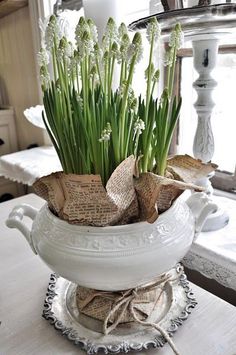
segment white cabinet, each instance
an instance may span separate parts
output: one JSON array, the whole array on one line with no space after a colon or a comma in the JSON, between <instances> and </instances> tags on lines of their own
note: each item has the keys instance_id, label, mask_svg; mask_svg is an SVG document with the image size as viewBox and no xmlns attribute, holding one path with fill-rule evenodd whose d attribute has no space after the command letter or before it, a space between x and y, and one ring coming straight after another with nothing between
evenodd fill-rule
<instances>
[{"instance_id":1,"label":"white cabinet","mask_svg":"<svg viewBox=\"0 0 236 355\"><path fill-rule=\"evenodd\" d=\"M14 112L13 108L9 107L1 107L0 110L0 156L14 152L18 150L17 138L16 131L14 116ZM4 201L8 197L9 199L11 194L15 198L20 195L20 189L18 184L2 177L0 177L0 202Z\"/></svg>"},{"instance_id":2,"label":"white cabinet","mask_svg":"<svg viewBox=\"0 0 236 355\"><path fill-rule=\"evenodd\" d=\"M0 155L8 154L17 151L18 149L16 130L14 118L14 112L13 108L8 107L10 108L0 108Z\"/></svg>"}]
</instances>

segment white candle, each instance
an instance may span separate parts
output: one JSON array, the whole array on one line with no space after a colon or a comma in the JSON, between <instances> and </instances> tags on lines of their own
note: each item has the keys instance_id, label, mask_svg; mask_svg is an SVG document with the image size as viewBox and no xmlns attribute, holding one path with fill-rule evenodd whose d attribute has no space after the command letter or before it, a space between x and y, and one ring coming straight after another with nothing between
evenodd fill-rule
<instances>
[{"instance_id":1,"label":"white candle","mask_svg":"<svg viewBox=\"0 0 236 355\"><path fill-rule=\"evenodd\" d=\"M161 0L150 0L149 3L149 14L152 15L163 12L164 11L163 6L161 2Z\"/></svg>"},{"instance_id":2,"label":"white candle","mask_svg":"<svg viewBox=\"0 0 236 355\"><path fill-rule=\"evenodd\" d=\"M193 7L198 6L199 0L188 0L187 3L187 7Z\"/></svg>"},{"instance_id":3,"label":"white candle","mask_svg":"<svg viewBox=\"0 0 236 355\"><path fill-rule=\"evenodd\" d=\"M93 19L98 29L99 40L101 40L102 35L104 32L107 21L109 17L113 17L116 23L120 23L122 20L122 10L121 1L117 0L83 0L84 9L85 17Z\"/></svg>"},{"instance_id":4,"label":"white candle","mask_svg":"<svg viewBox=\"0 0 236 355\"><path fill-rule=\"evenodd\" d=\"M198 6L199 0L187 0L187 7L191 7ZM225 3L228 1L225 0L211 0L210 6L211 5L213 5Z\"/></svg>"}]
</instances>

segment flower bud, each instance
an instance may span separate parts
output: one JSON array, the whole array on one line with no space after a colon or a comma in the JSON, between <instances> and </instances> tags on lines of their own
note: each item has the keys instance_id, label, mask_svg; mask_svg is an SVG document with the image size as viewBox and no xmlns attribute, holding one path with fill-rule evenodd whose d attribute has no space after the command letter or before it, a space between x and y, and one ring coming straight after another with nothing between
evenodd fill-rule
<instances>
[{"instance_id":1,"label":"flower bud","mask_svg":"<svg viewBox=\"0 0 236 355\"><path fill-rule=\"evenodd\" d=\"M157 69L154 74L153 77L153 81L158 82L160 77L160 71L161 70Z\"/></svg>"},{"instance_id":2,"label":"flower bud","mask_svg":"<svg viewBox=\"0 0 236 355\"><path fill-rule=\"evenodd\" d=\"M143 120L139 118L139 120L138 118L134 125L134 138L136 135L140 135L145 128L145 124Z\"/></svg>"},{"instance_id":3,"label":"flower bud","mask_svg":"<svg viewBox=\"0 0 236 355\"><path fill-rule=\"evenodd\" d=\"M60 32L57 19L55 16L56 15L52 15L48 23L45 33L45 44L48 51L52 51L51 50L54 44L57 46L59 42L60 34Z\"/></svg>"},{"instance_id":4,"label":"flower bud","mask_svg":"<svg viewBox=\"0 0 236 355\"><path fill-rule=\"evenodd\" d=\"M86 21L84 17L82 16L81 16L78 23L81 27L82 26L86 24Z\"/></svg>"},{"instance_id":5,"label":"flower bud","mask_svg":"<svg viewBox=\"0 0 236 355\"><path fill-rule=\"evenodd\" d=\"M94 42L97 42L98 38L97 28L92 19L89 18L87 21L88 27L89 25L90 33L91 37Z\"/></svg>"},{"instance_id":6,"label":"flower bud","mask_svg":"<svg viewBox=\"0 0 236 355\"><path fill-rule=\"evenodd\" d=\"M38 64L40 67L43 66L47 66L49 63L49 55L46 49L45 48L41 48L37 56Z\"/></svg>"},{"instance_id":7,"label":"flower bud","mask_svg":"<svg viewBox=\"0 0 236 355\"><path fill-rule=\"evenodd\" d=\"M50 79L48 71L46 67L45 66L41 66L40 69L40 78L42 90L45 91L48 89L50 83Z\"/></svg>"},{"instance_id":8,"label":"flower bud","mask_svg":"<svg viewBox=\"0 0 236 355\"><path fill-rule=\"evenodd\" d=\"M61 50L66 48L67 44L67 39L64 37L62 37L59 43L59 49L61 49Z\"/></svg>"},{"instance_id":9,"label":"flower bud","mask_svg":"<svg viewBox=\"0 0 236 355\"><path fill-rule=\"evenodd\" d=\"M110 136L112 132L111 126L109 122L108 122L105 129L102 131L101 138L100 137L99 142L104 142L102 141L106 142L110 140Z\"/></svg>"},{"instance_id":10,"label":"flower bud","mask_svg":"<svg viewBox=\"0 0 236 355\"><path fill-rule=\"evenodd\" d=\"M169 92L168 88L165 88L163 91L161 98L161 102L162 101L166 99L169 99Z\"/></svg>"},{"instance_id":11,"label":"flower bud","mask_svg":"<svg viewBox=\"0 0 236 355\"><path fill-rule=\"evenodd\" d=\"M161 30L160 26L155 17L152 17L149 21L147 28L146 36L150 44L152 40L154 42L158 40L160 36L161 32Z\"/></svg>"},{"instance_id":12,"label":"flower bud","mask_svg":"<svg viewBox=\"0 0 236 355\"><path fill-rule=\"evenodd\" d=\"M128 35L129 34L125 34L122 36L121 43L121 44L125 46L125 47L129 47L128 46L130 43L130 39Z\"/></svg>"},{"instance_id":13,"label":"flower bud","mask_svg":"<svg viewBox=\"0 0 236 355\"><path fill-rule=\"evenodd\" d=\"M95 65L93 65L90 71L90 74L93 76L97 74L97 69Z\"/></svg>"},{"instance_id":14,"label":"flower bud","mask_svg":"<svg viewBox=\"0 0 236 355\"><path fill-rule=\"evenodd\" d=\"M57 20L55 15L53 14L50 16L49 23L54 24L55 24Z\"/></svg>"},{"instance_id":15,"label":"flower bud","mask_svg":"<svg viewBox=\"0 0 236 355\"><path fill-rule=\"evenodd\" d=\"M115 29L113 28L117 25L116 24L113 18L111 17L108 19L107 26L109 29Z\"/></svg>"},{"instance_id":16,"label":"flower bud","mask_svg":"<svg viewBox=\"0 0 236 355\"><path fill-rule=\"evenodd\" d=\"M164 66L172 66L174 57L174 47L171 47L167 50L166 50L164 58Z\"/></svg>"},{"instance_id":17,"label":"flower bud","mask_svg":"<svg viewBox=\"0 0 236 355\"><path fill-rule=\"evenodd\" d=\"M76 27L75 32L76 43L78 47L83 47L83 39L82 39L84 32L86 32L90 33L90 29L89 26L86 21L84 17L80 17L79 21ZM84 51L85 50L81 51L84 52Z\"/></svg>"},{"instance_id":18,"label":"flower bud","mask_svg":"<svg viewBox=\"0 0 236 355\"><path fill-rule=\"evenodd\" d=\"M119 61L124 60L128 61L128 51L130 44L130 39L128 35L129 34L124 34L122 37L120 42Z\"/></svg>"},{"instance_id":19,"label":"flower bud","mask_svg":"<svg viewBox=\"0 0 236 355\"><path fill-rule=\"evenodd\" d=\"M113 43L111 48L112 54L116 56L118 52L118 46L116 42L113 42Z\"/></svg>"},{"instance_id":20,"label":"flower bud","mask_svg":"<svg viewBox=\"0 0 236 355\"><path fill-rule=\"evenodd\" d=\"M128 58L130 61L135 55L135 63L139 62L141 60L143 51L142 42L142 38L140 33L138 32L136 32L134 36L131 44L129 47L127 52Z\"/></svg>"},{"instance_id":21,"label":"flower bud","mask_svg":"<svg viewBox=\"0 0 236 355\"><path fill-rule=\"evenodd\" d=\"M148 77L148 76L150 72L150 77L152 80L155 70L154 65L152 62L147 68L145 71L145 78L147 81Z\"/></svg>"},{"instance_id":22,"label":"flower bud","mask_svg":"<svg viewBox=\"0 0 236 355\"><path fill-rule=\"evenodd\" d=\"M142 38L140 32L136 32L133 38L132 43L133 44L136 46L138 46L142 45Z\"/></svg>"},{"instance_id":23,"label":"flower bud","mask_svg":"<svg viewBox=\"0 0 236 355\"><path fill-rule=\"evenodd\" d=\"M109 57L109 52L107 51L105 51L103 57L103 61L106 62L108 61Z\"/></svg>"},{"instance_id":24,"label":"flower bud","mask_svg":"<svg viewBox=\"0 0 236 355\"><path fill-rule=\"evenodd\" d=\"M111 43L118 40L118 33L116 24L113 18L110 17L108 20L106 27L104 37L103 35L102 43L104 50L108 50Z\"/></svg>"},{"instance_id":25,"label":"flower bud","mask_svg":"<svg viewBox=\"0 0 236 355\"><path fill-rule=\"evenodd\" d=\"M126 25L123 23L121 23L118 29L119 38L120 38L121 40L124 35L128 35L128 31Z\"/></svg>"},{"instance_id":26,"label":"flower bud","mask_svg":"<svg viewBox=\"0 0 236 355\"><path fill-rule=\"evenodd\" d=\"M181 26L178 22L175 26L174 30L171 32L169 42L169 47L175 47L177 51L179 49L183 46L184 40L184 33L182 31Z\"/></svg>"}]
</instances>

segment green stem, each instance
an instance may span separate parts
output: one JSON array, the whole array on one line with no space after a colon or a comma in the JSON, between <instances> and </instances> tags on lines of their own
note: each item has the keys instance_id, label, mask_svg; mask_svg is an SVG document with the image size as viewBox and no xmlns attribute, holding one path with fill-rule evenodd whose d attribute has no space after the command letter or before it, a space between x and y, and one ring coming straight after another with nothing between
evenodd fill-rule
<instances>
[{"instance_id":1,"label":"green stem","mask_svg":"<svg viewBox=\"0 0 236 355\"><path fill-rule=\"evenodd\" d=\"M100 83L102 90L103 91L104 90L102 78L101 74L100 69L99 63L97 57L96 58L96 66L99 77Z\"/></svg>"},{"instance_id":2,"label":"green stem","mask_svg":"<svg viewBox=\"0 0 236 355\"><path fill-rule=\"evenodd\" d=\"M124 80L126 80L127 76L127 63L125 60L124 71Z\"/></svg>"},{"instance_id":3,"label":"green stem","mask_svg":"<svg viewBox=\"0 0 236 355\"><path fill-rule=\"evenodd\" d=\"M53 42L52 54L53 64L53 70L54 78L54 82L56 82L57 78L57 65L56 50L57 50L56 41L54 37Z\"/></svg>"},{"instance_id":4,"label":"green stem","mask_svg":"<svg viewBox=\"0 0 236 355\"><path fill-rule=\"evenodd\" d=\"M171 67L170 76L170 80L168 88L169 93L169 97L172 98L174 85L175 70L176 58L176 47L174 47L173 61Z\"/></svg>"},{"instance_id":5,"label":"green stem","mask_svg":"<svg viewBox=\"0 0 236 355\"><path fill-rule=\"evenodd\" d=\"M131 129L133 126L134 113L132 111L131 116L131 118L128 126L129 128L128 127L128 132L125 146L124 157L127 157L128 155L128 150L130 141L131 133Z\"/></svg>"},{"instance_id":6,"label":"green stem","mask_svg":"<svg viewBox=\"0 0 236 355\"><path fill-rule=\"evenodd\" d=\"M137 154L139 141L140 133L136 134L134 149L134 154L135 158L137 158Z\"/></svg>"},{"instance_id":7,"label":"green stem","mask_svg":"<svg viewBox=\"0 0 236 355\"><path fill-rule=\"evenodd\" d=\"M123 157L123 154L125 149L124 144L124 139L125 123L125 119L127 104L127 100L128 96L129 88L131 84L136 60L136 54L137 56L136 52L133 57L131 62L129 74L125 89L125 91L122 99L121 118L121 123L119 140L120 144L120 150L121 154L120 155L120 159L124 158Z\"/></svg>"},{"instance_id":8,"label":"green stem","mask_svg":"<svg viewBox=\"0 0 236 355\"><path fill-rule=\"evenodd\" d=\"M76 67L76 79L77 87L78 95L80 91L79 78L79 69L77 64Z\"/></svg>"},{"instance_id":9,"label":"green stem","mask_svg":"<svg viewBox=\"0 0 236 355\"><path fill-rule=\"evenodd\" d=\"M153 52L154 44L154 34L152 34L150 50L149 58L148 71L147 87L146 94L146 106L147 110L145 112L145 123L147 122L148 116L148 111L150 99L151 83L151 72Z\"/></svg>"},{"instance_id":10,"label":"green stem","mask_svg":"<svg viewBox=\"0 0 236 355\"><path fill-rule=\"evenodd\" d=\"M151 91L151 97L153 97L153 93L157 82L154 80L153 83Z\"/></svg>"},{"instance_id":11,"label":"green stem","mask_svg":"<svg viewBox=\"0 0 236 355\"><path fill-rule=\"evenodd\" d=\"M159 157L157 165L158 169L156 173L161 176L165 176L165 174L167 163L167 158L168 154L164 153L161 157Z\"/></svg>"},{"instance_id":12,"label":"green stem","mask_svg":"<svg viewBox=\"0 0 236 355\"><path fill-rule=\"evenodd\" d=\"M114 71L115 59L115 55L113 55L111 69L109 81L109 92L113 91L112 90L112 84Z\"/></svg>"},{"instance_id":13,"label":"green stem","mask_svg":"<svg viewBox=\"0 0 236 355\"><path fill-rule=\"evenodd\" d=\"M123 58L121 62L120 75L120 81L119 85L121 86L123 82L124 78L124 72L123 74L124 70L124 62Z\"/></svg>"}]
</instances>

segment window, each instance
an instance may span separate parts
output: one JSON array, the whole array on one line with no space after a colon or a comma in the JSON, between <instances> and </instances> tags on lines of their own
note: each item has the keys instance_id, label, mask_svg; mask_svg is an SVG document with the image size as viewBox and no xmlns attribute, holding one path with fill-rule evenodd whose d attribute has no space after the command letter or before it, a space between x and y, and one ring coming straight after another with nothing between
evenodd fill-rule
<instances>
[{"instance_id":1,"label":"window","mask_svg":"<svg viewBox=\"0 0 236 355\"><path fill-rule=\"evenodd\" d=\"M235 172L236 158L236 116L235 103L236 81L236 47L228 46L230 47L221 47L218 56L217 65L212 74L213 78L219 83L214 91L212 96L215 103L215 107L212 113L211 120L212 127L215 143L215 152L212 161L218 164L219 168L212 180L213 186L225 190L231 191L236 190L236 176ZM181 71L180 89L182 94L183 102L179 126L178 145L177 153L186 153L192 155L192 147L197 125L197 114L193 106L197 96L194 88L193 90L192 84L198 76L197 72L193 68L193 57L190 49L180 51Z\"/></svg>"}]
</instances>

